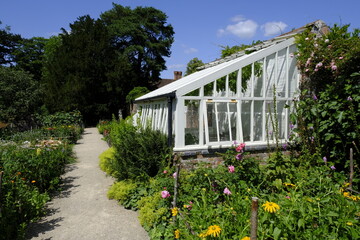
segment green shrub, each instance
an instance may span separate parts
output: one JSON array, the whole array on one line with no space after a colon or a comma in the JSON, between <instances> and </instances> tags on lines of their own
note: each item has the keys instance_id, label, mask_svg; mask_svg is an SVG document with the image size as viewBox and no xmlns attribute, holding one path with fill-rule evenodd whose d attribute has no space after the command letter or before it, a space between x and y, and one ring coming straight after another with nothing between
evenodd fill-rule
<instances>
[{"instance_id":1,"label":"green shrub","mask_svg":"<svg viewBox=\"0 0 360 240\"><path fill-rule=\"evenodd\" d=\"M113 122L110 134L110 141L115 150L116 165L114 171L118 180L131 179L145 179L156 176L158 173L168 165L167 161L170 151L167 145L167 137L159 131L153 131L150 127L144 128L133 126L131 116L125 120L121 120L118 122Z\"/></svg>"},{"instance_id":2,"label":"green shrub","mask_svg":"<svg viewBox=\"0 0 360 240\"><path fill-rule=\"evenodd\" d=\"M106 173L111 176L116 176L115 170L114 170L116 166L115 163L115 158L114 153L115 155L115 149L112 147L109 148L99 155L99 159L100 159L99 163L100 169Z\"/></svg>"},{"instance_id":3,"label":"green shrub","mask_svg":"<svg viewBox=\"0 0 360 240\"><path fill-rule=\"evenodd\" d=\"M108 198L117 200L121 204L123 204L129 197L130 199L130 194L136 189L138 185L132 181L130 180L126 180L118 182L117 182L112 185L109 190L107 194Z\"/></svg>"}]
</instances>

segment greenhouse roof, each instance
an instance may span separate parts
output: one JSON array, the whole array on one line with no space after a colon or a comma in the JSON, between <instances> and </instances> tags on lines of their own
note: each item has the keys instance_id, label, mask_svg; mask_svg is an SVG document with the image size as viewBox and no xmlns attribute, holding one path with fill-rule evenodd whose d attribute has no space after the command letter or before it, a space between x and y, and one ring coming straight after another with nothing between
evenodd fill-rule
<instances>
[{"instance_id":1,"label":"greenhouse roof","mask_svg":"<svg viewBox=\"0 0 360 240\"><path fill-rule=\"evenodd\" d=\"M214 61L204 65L202 70L199 71L184 77L176 81L144 95L136 99L135 102L139 102L148 101L170 97L180 96L187 93L190 88L195 89L205 84L204 81L210 81L222 76L223 70L230 71L235 71L239 65L245 66L253 62L258 60L276 50L290 45L294 43L294 36L304 31L308 27L312 27L314 32L322 35L322 34L326 33L326 26L324 22L320 20L318 20L302 27L276 37L253 46L224 58ZM247 52L251 52L250 54L246 54Z\"/></svg>"}]
</instances>

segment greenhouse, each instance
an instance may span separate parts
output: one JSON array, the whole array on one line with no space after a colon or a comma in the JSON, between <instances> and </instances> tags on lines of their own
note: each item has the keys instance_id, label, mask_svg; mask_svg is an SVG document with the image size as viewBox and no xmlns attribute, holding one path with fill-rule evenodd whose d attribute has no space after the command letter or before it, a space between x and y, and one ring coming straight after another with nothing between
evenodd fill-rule
<instances>
[{"instance_id":1,"label":"greenhouse","mask_svg":"<svg viewBox=\"0 0 360 240\"><path fill-rule=\"evenodd\" d=\"M152 129L157 129L169 135L169 144L173 144L175 152L202 151L213 149L228 148L233 145L234 141L246 143L247 149L261 149L274 142L276 133L281 142L287 142L291 129L290 114L293 108L293 101L298 91L298 85L300 78L296 63L296 48L294 36L310 25L314 31L321 33L325 25L322 21L317 21L303 27L269 40L223 59L206 64L202 70L184 77L174 82L140 97L136 99L138 122L144 126L151 124Z\"/></svg>"}]
</instances>

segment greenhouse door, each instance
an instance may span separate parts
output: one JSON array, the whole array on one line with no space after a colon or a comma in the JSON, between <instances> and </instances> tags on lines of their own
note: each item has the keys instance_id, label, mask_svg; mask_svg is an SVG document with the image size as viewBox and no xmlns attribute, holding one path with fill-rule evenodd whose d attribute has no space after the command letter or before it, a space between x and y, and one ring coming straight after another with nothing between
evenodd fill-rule
<instances>
[{"instance_id":1,"label":"greenhouse door","mask_svg":"<svg viewBox=\"0 0 360 240\"><path fill-rule=\"evenodd\" d=\"M224 100L206 100L204 108L204 126L205 140L206 144L211 145L222 143L226 143L228 144L236 140L240 139L240 130L239 126L241 126L238 117L238 102L234 100L230 101Z\"/></svg>"}]
</instances>

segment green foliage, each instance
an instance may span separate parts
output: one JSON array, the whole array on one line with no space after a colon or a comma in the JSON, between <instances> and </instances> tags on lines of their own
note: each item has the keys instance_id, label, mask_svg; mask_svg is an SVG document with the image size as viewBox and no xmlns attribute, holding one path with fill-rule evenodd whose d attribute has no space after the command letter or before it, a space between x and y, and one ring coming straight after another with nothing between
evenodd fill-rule
<instances>
[{"instance_id":1,"label":"green foliage","mask_svg":"<svg viewBox=\"0 0 360 240\"><path fill-rule=\"evenodd\" d=\"M138 185L131 180L122 180L124 181L117 182L112 185L109 190L107 194L108 198L117 200L121 204L123 204L130 196L131 192L135 190L136 189Z\"/></svg>"},{"instance_id":2,"label":"green foliage","mask_svg":"<svg viewBox=\"0 0 360 240\"><path fill-rule=\"evenodd\" d=\"M199 70L197 70L197 69L205 64L201 60L197 58L194 58L192 59L188 62L185 74L185 76L189 75Z\"/></svg>"},{"instance_id":3,"label":"green foliage","mask_svg":"<svg viewBox=\"0 0 360 240\"><path fill-rule=\"evenodd\" d=\"M0 141L0 172L3 172L0 201L1 214L0 221L0 239L20 239L24 237L26 226L29 222L37 219L43 214L45 203L50 199L48 193L56 189L60 181L60 175L64 173L64 168L65 164L72 160L72 146L63 141L47 139L48 136L40 130L24 132L8 137L14 141Z\"/></svg>"},{"instance_id":4,"label":"green foliage","mask_svg":"<svg viewBox=\"0 0 360 240\"><path fill-rule=\"evenodd\" d=\"M28 125L34 121L34 115L36 112L39 105L39 99L40 95L39 88L39 84L35 82L29 74L21 70L15 70L11 68L5 67L0 67L0 122L12 123L16 126L21 129L26 129L30 127Z\"/></svg>"},{"instance_id":5,"label":"green foliage","mask_svg":"<svg viewBox=\"0 0 360 240\"><path fill-rule=\"evenodd\" d=\"M145 128L137 127L132 124L133 119L130 117L125 120L121 120L118 122L114 119L110 133L110 141L115 150L116 166L115 170L117 180L132 179L154 177L162 169L167 166L166 158L167 158L170 151L167 145L167 137L159 131L154 131L149 127Z\"/></svg>"},{"instance_id":6,"label":"green foliage","mask_svg":"<svg viewBox=\"0 0 360 240\"><path fill-rule=\"evenodd\" d=\"M126 101L128 104L132 104L135 100L137 98L149 92L151 92L145 87L136 87L130 91L126 97Z\"/></svg>"},{"instance_id":7,"label":"green foliage","mask_svg":"<svg viewBox=\"0 0 360 240\"><path fill-rule=\"evenodd\" d=\"M22 40L21 36L18 34L14 34L9 31L11 30L9 26L5 26L5 28L0 29L0 65L6 66L13 65L14 65L14 52L19 45ZM1 20L0 22L0 26L2 24Z\"/></svg>"},{"instance_id":8,"label":"green foliage","mask_svg":"<svg viewBox=\"0 0 360 240\"><path fill-rule=\"evenodd\" d=\"M44 115L39 117L40 118L39 120L41 125L47 127L57 126L68 125L75 125L82 126L83 124L82 116L80 112L81 111L73 110L75 111L67 112L57 112L53 114Z\"/></svg>"},{"instance_id":9,"label":"green foliage","mask_svg":"<svg viewBox=\"0 0 360 240\"><path fill-rule=\"evenodd\" d=\"M347 169L350 148L354 148L354 158L357 169L359 164L360 126L358 120L360 117L360 100L359 96L360 86L360 57L360 42L359 37L360 31L356 28L352 33L348 32L349 24L341 27L334 25L328 34L318 38L309 30L300 35L297 39L298 49L298 64L303 76L301 87L303 89L299 102L295 102L297 113L297 139L300 145L306 148L312 153L317 153L331 161L336 162L335 167L339 170Z\"/></svg>"},{"instance_id":10,"label":"green foliage","mask_svg":"<svg viewBox=\"0 0 360 240\"><path fill-rule=\"evenodd\" d=\"M116 173L114 169L116 168L115 149L112 147L109 148L99 155L99 159L100 159L99 163L100 169L106 173L111 176L116 176Z\"/></svg>"}]
</instances>

